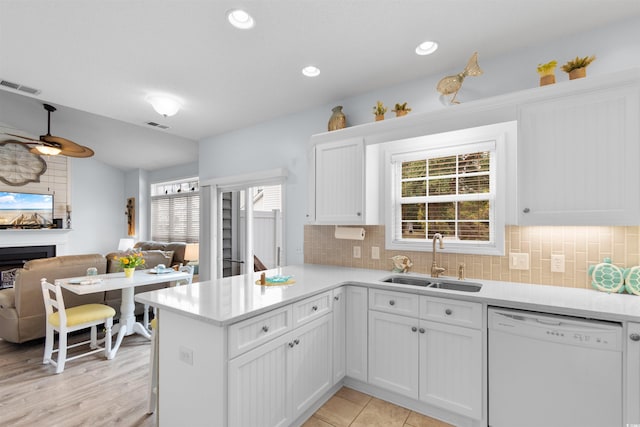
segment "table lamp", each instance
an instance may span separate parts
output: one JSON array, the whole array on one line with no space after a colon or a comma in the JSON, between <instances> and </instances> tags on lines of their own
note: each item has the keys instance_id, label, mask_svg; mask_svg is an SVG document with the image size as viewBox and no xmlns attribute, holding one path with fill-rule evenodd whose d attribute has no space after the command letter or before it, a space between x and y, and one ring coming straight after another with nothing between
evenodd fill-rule
<instances>
[{"instance_id":1,"label":"table lamp","mask_svg":"<svg viewBox=\"0 0 640 427\"><path fill-rule=\"evenodd\" d=\"M130 238L121 238L119 241L118 247L118 251L126 251L133 248L134 246L134 239Z\"/></svg>"},{"instance_id":2,"label":"table lamp","mask_svg":"<svg viewBox=\"0 0 640 427\"><path fill-rule=\"evenodd\" d=\"M191 243L193 244L187 244L186 246L184 258L186 262L197 262L199 258L199 244L195 244Z\"/></svg>"}]
</instances>

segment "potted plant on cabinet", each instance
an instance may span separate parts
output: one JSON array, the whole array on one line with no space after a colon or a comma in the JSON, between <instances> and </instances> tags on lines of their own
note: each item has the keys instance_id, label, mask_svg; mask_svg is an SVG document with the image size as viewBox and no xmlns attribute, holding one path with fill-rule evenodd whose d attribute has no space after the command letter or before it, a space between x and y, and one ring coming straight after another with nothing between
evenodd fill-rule
<instances>
[{"instance_id":1,"label":"potted plant on cabinet","mask_svg":"<svg viewBox=\"0 0 640 427\"><path fill-rule=\"evenodd\" d=\"M557 60L553 60L545 64L538 64L537 71L540 76L540 86L552 84L556 83L555 74L555 68L557 65Z\"/></svg>"},{"instance_id":2,"label":"potted plant on cabinet","mask_svg":"<svg viewBox=\"0 0 640 427\"><path fill-rule=\"evenodd\" d=\"M394 110L391 110L396 113L396 117L399 117L404 116L409 113L412 109L407 106L407 102L400 104L396 103L395 106Z\"/></svg>"},{"instance_id":3,"label":"potted plant on cabinet","mask_svg":"<svg viewBox=\"0 0 640 427\"><path fill-rule=\"evenodd\" d=\"M567 62L566 64L562 66L562 70L569 74L569 80L586 77L586 67L592 63L596 59L595 55L582 58L578 57L574 59Z\"/></svg>"},{"instance_id":4,"label":"potted plant on cabinet","mask_svg":"<svg viewBox=\"0 0 640 427\"><path fill-rule=\"evenodd\" d=\"M377 101L375 106L373 108L373 113L375 116L375 121L377 121L384 120L384 116L388 109L389 108L385 107L381 101Z\"/></svg>"}]
</instances>

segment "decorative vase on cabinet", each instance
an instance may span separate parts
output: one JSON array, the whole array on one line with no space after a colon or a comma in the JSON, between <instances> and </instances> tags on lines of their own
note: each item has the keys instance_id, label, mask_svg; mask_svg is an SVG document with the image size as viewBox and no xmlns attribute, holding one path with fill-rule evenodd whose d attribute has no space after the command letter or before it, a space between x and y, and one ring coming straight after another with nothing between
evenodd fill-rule
<instances>
[{"instance_id":1,"label":"decorative vase on cabinet","mask_svg":"<svg viewBox=\"0 0 640 427\"><path fill-rule=\"evenodd\" d=\"M332 114L329 120L328 125L328 131L331 131L346 128L346 117L342 110L343 106L335 106L332 110Z\"/></svg>"}]
</instances>

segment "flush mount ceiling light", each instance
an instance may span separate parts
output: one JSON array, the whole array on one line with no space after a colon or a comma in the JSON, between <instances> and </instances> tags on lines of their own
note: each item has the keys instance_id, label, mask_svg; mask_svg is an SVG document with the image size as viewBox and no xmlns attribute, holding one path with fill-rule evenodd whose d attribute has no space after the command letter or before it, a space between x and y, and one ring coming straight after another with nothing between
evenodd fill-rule
<instances>
[{"instance_id":1,"label":"flush mount ceiling light","mask_svg":"<svg viewBox=\"0 0 640 427\"><path fill-rule=\"evenodd\" d=\"M425 41L416 47L415 52L419 55L429 55L433 53L438 49L438 45L437 42L431 41Z\"/></svg>"},{"instance_id":2,"label":"flush mount ceiling light","mask_svg":"<svg viewBox=\"0 0 640 427\"><path fill-rule=\"evenodd\" d=\"M255 24L253 17L243 10L239 9L228 11L227 15L228 21L235 27L239 29L248 29L252 28Z\"/></svg>"},{"instance_id":3,"label":"flush mount ceiling light","mask_svg":"<svg viewBox=\"0 0 640 427\"><path fill-rule=\"evenodd\" d=\"M165 117L169 117L175 115L179 111L182 106L180 102L173 98L165 96L157 95L151 95L146 98L146 101L150 103L153 107L155 111Z\"/></svg>"},{"instance_id":4,"label":"flush mount ceiling light","mask_svg":"<svg viewBox=\"0 0 640 427\"><path fill-rule=\"evenodd\" d=\"M302 69L302 74L308 77L315 77L319 75L320 73L320 69L314 66L307 66Z\"/></svg>"}]
</instances>

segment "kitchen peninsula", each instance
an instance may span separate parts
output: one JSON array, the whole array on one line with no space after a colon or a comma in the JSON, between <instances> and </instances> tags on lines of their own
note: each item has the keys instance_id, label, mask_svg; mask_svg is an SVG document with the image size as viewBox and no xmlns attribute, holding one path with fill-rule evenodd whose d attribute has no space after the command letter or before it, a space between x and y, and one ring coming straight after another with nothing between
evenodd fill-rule
<instances>
[{"instance_id":1,"label":"kitchen peninsula","mask_svg":"<svg viewBox=\"0 0 640 427\"><path fill-rule=\"evenodd\" d=\"M483 280L480 292L464 292L382 282L391 272L317 265L301 265L266 271L268 276L291 275L295 284L284 286L259 286L257 273L175 287L137 295L136 300L159 308L159 426L190 425L241 426L256 420L262 425L300 425L344 383L352 387L456 425L474 427L487 425L487 307L512 308L621 323L625 337L640 333L640 298L632 295L603 293L592 290L488 281ZM390 314L397 317L426 319L430 325L440 325L471 353L467 360L449 354L451 361L471 373L463 378L451 378L451 386L472 392L457 393L459 401L443 396L413 397L411 390L390 387L381 380L371 353L376 336L372 321ZM638 422L640 402L640 343L626 338L623 343L625 388L622 407L624 422Z\"/></svg>"}]
</instances>

